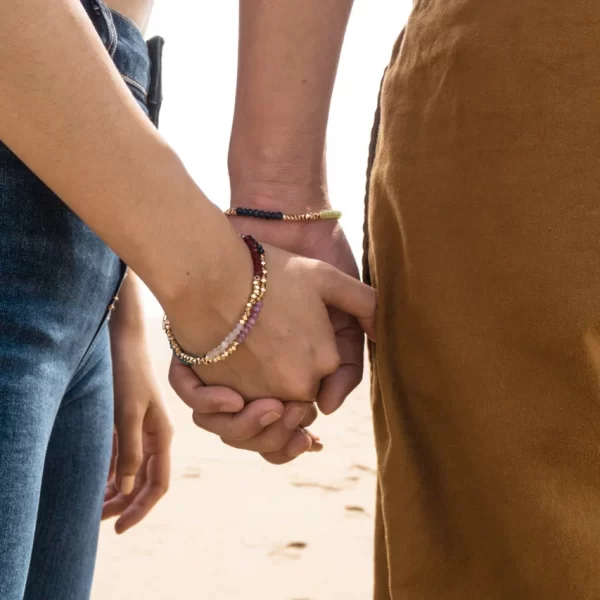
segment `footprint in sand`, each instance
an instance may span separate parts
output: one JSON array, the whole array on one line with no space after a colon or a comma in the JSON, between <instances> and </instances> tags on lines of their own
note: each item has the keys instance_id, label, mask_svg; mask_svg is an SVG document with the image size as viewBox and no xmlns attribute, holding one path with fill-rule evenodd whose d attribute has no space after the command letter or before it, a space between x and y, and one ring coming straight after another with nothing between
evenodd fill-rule
<instances>
[{"instance_id":1,"label":"footprint in sand","mask_svg":"<svg viewBox=\"0 0 600 600\"><path fill-rule=\"evenodd\" d=\"M185 472L183 473L182 478L187 479L196 479L201 477L201 469L197 468L189 467L191 468L187 468Z\"/></svg>"},{"instance_id":2,"label":"footprint in sand","mask_svg":"<svg viewBox=\"0 0 600 600\"><path fill-rule=\"evenodd\" d=\"M346 512L347 512L354 515L361 515L368 516L367 510L362 507L357 505L346 505L345 508Z\"/></svg>"},{"instance_id":3,"label":"footprint in sand","mask_svg":"<svg viewBox=\"0 0 600 600\"><path fill-rule=\"evenodd\" d=\"M269 556L273 558L282 558L296 560L301 558L302 551L309 545L307 543L300 541L295 541L289 543L274 550L269 553Z\"/></svg>"},{"instance_id":4,"label":"footprint in sand","mask_svg":"<svg viewBox=\"0 0 600 600\"><path fill-rule=\"evenodd\" d=\"M337 485L324 484L316 482L308 481L295 481L297 482L292 482L292 486L300 488L316 488L321 489L325 491L332 492L337 492L342 491L342 487L336 486Z\"/></svg>"},{"instance_id":5,"label":"footprint in sand","mask_svg":"<svg viewBox=\"0 0 600 600\"><path fill-rule=\"evenodd\" d=\"M366 472L371 474L376 475L376 470L370 467L360 464L352 464L350 469Z\"/></svg>"}]
</instances>

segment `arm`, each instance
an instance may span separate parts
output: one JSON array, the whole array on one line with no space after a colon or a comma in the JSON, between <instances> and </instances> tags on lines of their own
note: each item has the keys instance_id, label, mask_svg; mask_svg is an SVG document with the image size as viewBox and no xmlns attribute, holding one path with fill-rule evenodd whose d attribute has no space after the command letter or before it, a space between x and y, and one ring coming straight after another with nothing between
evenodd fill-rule
<instances>
[{"instance_id":1,"label":"arm","mask_svg":"<svg viewBox=\"0 0 600 600\"><path fill-rule=\"evenodd\" d=\"M352 0L240 0L240 33L237 95L229 158L232 205L300 213L328 206L325 169L325 136L332 91L344 35L352 4ZM241 398L237 399L239 413L232 416L219 414L218 402L235 402L231 392L223 389L199 387L197 379L175 364L171 372L175 390L195 411L195 424L217 434L226 441L235 440L237 446L263 452L266 459L278 463L288 461L303 449L320 447L301 435L291 427L285 432L280 421L267 427L262 420L269 411L283 414L284 407L267 398L242 409ZM327 261L353 276L358 276L357 266L341 228L332 222L300 223L274 223L235 218L235 226L279 247ZM355 320L338 311L331 311L342 366L323 381L318 398L320 409L327 414L338 408L349 393L361 380L363 369L363 335ZM315 416L310 414L307 425Z\"/></svg>"},{"instance_id":2,"label":"arm","mask_svg":"<svg viewBox=\"0 0 600 600\"><path fill-rule=\"evenodd\" d=\"M240 0L240 33L238 78L235 114L231 140L229 165L233 197L259 196L265 204L279 210L301 212L326 206L325 144L327 124L332 92L345 31L352 5L352 0L277 0Z\"/></svg>"},{"instance_id":3,"label":"arm","mask_svg":"<svg viewBox=\"0 0 600 600\"><path fill-rule=\"evenodd\" d=\"M154 375L145 329L145 322L140 292L140 284L135 275L130 271L119 292L119 300L114 309L109 323L114 377L114 405L115 439L112 463L104 503L103 518L119 517L115 524L116 532L122 533L142 520L166 492L169 486L170 474L170 453L172 437L172 427L161 392Z\"/></svg>"},{"instance_id":4,"label":"arm","mask_svg":"<svg viewBox=\"0 0 600 600\"><path fill-rule=\"evenodd\" d=\"M245 206L268 210L299 213L318 210L329 205L325 168L326 131L333 87L346 28L352 5L352 0L277 0L240 0L240 29L238 85L230 148L229 164L233 206ZM355 278L360 274L345 235L337 222L331 221L286 224L235 218L234 225L278 247L327 262ZM338 311L331 311L342 367L324 381L317 399L320 409L327 414L336 410L361 380L363 372L363 335L355 319Z\"/></svg>"},{"instance_id":5,"label":"arm","mask_svg":"<svg viewBox=\"0 0 600 600\"><path fill-rule=\"evenodd\" d=\"M224 266L246 261L245 250L218 210L193 182L176 155L165 143L139 109L108 56L78 0L5 0L0 7L0 137L30 168L143 278L160 299L168 301L182 291L191 272L200 272L208 292L221 293L222 278L217 274ZM205 258L201 261L187 250L203 239ZM247 286L240 281L242 298Z\"/></svg>"},{"instance_id":6,"label":"arm","mask_svg":"<svg viewBox=\"0 0 600 600\"><path fill-rule=\"evenodd\" d=\"M212 348L231 330L248 295L252 260L244 244L216 206L210 203L185 170L175 153L159 136L132 98L77 0L4 0L0 5L0 137L49 187L131 266L149 286L170 315L176 333L184 347L197 355ZM331 268L267 247L270 291L251 339L230 360L198 370L205 382L230 384L250 399L266 393L287 400L312 399L320 381L339 361L324 305L351 306L369 328L374 311L374 293Z\"/></svg>"}]
</instances>

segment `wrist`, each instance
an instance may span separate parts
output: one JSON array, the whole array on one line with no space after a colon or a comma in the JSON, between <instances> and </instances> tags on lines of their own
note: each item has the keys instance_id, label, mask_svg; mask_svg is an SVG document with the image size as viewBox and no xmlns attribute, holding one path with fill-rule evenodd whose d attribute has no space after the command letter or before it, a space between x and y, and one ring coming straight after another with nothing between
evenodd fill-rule
<instances>
[{"instance_id":1,"label":"wrist","mask_svg":"<svg viewBox=\"0 0 600 600\"><path fill-rule=\"evenodd\" d=\"M252 260L245 244L231 227L232 243L223 245L218 253L218 264L213 264L211 268L214 275L208 282L204 275L206 271L204 267L191 269L185 285L163 306L170 320L172 329L181 346L190 353L202 355L219 344L231 330L242 314L253 283Z\"/></svg>"},{"instance_id":2,"label":"wrist","mask_svg":"<svg viewBox=\"0 0 600 600\"><path fill-rule=\"evenodd\" d=\"M289 212L324 208L328 206L326 174L325 149L322 141L314 144L314 148L302 149L302 144L298 143L299 148L281 149L274 143L269 144L256 142L252 144L241 144L234 135L230 148L228 163L232 198L247 198L257 204L261 203L266 209L285 209Z\"/></svg>"},{"instance_id":3,"label":"wrist","mask_svg":"<svg viewBox=\"0 0 600 600\"><path fill-rule=\"evenodd\" d=\"M246 207L269 211L279 211L289 214L298 214L310 212L317 212L323 209L331 208L325 178L324 176L317 180L305 183L291 182L283 180L231 179L231 199L230 203L232 207Z\"/></svg>"},{"instance_id":4,"label":"wrist","mask_svg":"<svg viewBox=\"0 0 600 600\"><path fill-rule=\"evenodd\" d=\"M124 360L131 361L129 360L139 361L140 357L144 357L144 361L148 354L148 347L145 326L133 327L127 327L121 326L114 328L111 319L110 331L111 352L115 363L120 363Z\"/></svg>"}]
</instances>

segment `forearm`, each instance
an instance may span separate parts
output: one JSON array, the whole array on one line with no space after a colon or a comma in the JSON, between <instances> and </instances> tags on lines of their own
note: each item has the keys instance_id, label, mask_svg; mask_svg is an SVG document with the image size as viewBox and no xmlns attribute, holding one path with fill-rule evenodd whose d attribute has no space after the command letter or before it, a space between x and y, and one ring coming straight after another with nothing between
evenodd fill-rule
<instances>
[{"instance_id":1,"label":"forearm","mask_svg":"<svg viewBox=\"0 0 600 600\"><path fill-rule=\"evenodd\" d=\"M325 188L325 144L327 123L332 92L344 35L353 0L240 0L240 37L237 98L230 150L229 164L233 196L260 194L267 186L293 203L294 189L313 189L317 194L301 194L300 204L305 204L306 197L319 198L316 202L326 202L326 197L318 192ZM303 210L309 206L297 206Z\"/></svg>"},{"instance_id":2,"label":"forearm","mask_svg":"<svg viewBox=\"0 0 600 600\"><path fill-rule=\"evenodd\" d=\"M184 288L191 272L203 279L207 290L222 281L221 266L234 264L244 256L244 249L218 209L211 204L193 182L176 155L164 142L134 101L77 0L3 0L0 9L0 138L68 205L141 276L164 303Z\"/></svg>"}]
</instances>

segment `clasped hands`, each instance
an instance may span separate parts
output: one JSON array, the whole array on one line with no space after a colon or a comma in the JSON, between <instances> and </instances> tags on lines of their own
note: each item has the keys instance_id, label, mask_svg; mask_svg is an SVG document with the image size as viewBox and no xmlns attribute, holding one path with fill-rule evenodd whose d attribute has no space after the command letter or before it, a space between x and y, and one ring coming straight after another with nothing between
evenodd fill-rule
<instances>
[{"instance_id":1,"label":"clasped hands","mask_svg":"<svg viewBox=\"0 0 600 600\"><path fill-rule=\"evenodd\" d=\"M290 224L258 222L242 218L234 221L239 233L249 233L266 245L269 274L269 286L261 316L252 333L236 354L221 363L193 369L182 364L174 357L171 364L169 380L176 393L192 409L194 423L199 427L220 437L224 443L233 447L258 452L270 463L283 464L308 451L319 451L322 447L318 438L305 429L315 421L318 409L327 415L337 410L363 377L364 331L373 340L375 336L376 295L372 289L358 281L358 270L347 241L339 225L325 222Z\"/></svg>"}]
</instances>

